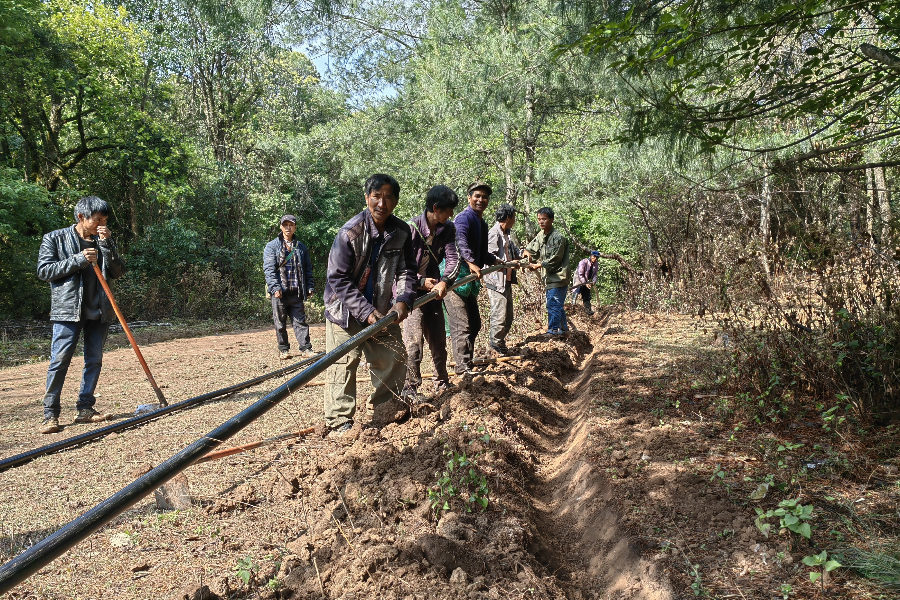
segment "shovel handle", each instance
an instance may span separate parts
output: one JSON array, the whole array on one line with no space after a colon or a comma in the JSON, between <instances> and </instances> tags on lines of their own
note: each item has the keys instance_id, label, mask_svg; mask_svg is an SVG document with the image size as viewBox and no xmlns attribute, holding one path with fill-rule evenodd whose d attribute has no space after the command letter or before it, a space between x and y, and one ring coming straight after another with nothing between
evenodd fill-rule
<instances>
[{"instance_id":1,"label":"shovel handle","mask_svg":"<svg viewBox=\"0 0 900 600\"><path fill-rule=\"evenodd\" d=\"M161 390L155 381L147 365L128 325L117 304L97 262L92 262L93 269L104 290L135 353L162 407L169 406Z\"/></svg>"}]
</instances>

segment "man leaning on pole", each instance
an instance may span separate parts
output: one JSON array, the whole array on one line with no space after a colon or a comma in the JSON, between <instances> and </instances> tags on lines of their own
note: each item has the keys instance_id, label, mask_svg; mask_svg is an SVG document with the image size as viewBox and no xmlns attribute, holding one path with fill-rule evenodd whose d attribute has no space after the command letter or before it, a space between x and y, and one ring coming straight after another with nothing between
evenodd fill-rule
<instances>
[{"instance_id":1,"label":"man leaning on pole","mask_svg":"<svg viewBox=\"0 0 900 600\"><path fill-rule=\"evenodd\" d=\"M541 276L546 292L546 305L548 313L548 329L546 333L552 335L560 335L569 332L564 306L570 275L569 265L570 259L570 250L568 240L553 227L554 213L550 207L542 207L537 211L538 223L541 230L538 234L527 246L524 252L530 263L530 270L541 270Z\"/></svg>"},{"instance_id":2,"label":"man leaning on pole","mask_svg":"<svg viewBox=\"0 0 900 600\"><path fill-rule=\"evenodd\" d=\"M125 267L118 255L107 222L111 210L107 202L95 196L85 196L78 201L73 211L77 224L43 235L38 257L37 277L51 284L51 306L50 319L53 323L50 362L43 405L43 420L40 427L41 433L48 434L60 431L61 394L65 378L81 334L84 338L84 367L74 423L93 423L107 420L111 417L94 409L96 399L94 395L102 367L103 349L111 322L116 317L112 305L95 273L92 263L96 262L108 284L124 275Z\"/></svg>"},{"instance_id":3,"label":"man leaning on pole","mask_svg":"<svg viewBox=\"0 0 900 600\"><path fill-rule=\"evenodd\" d=\"M443 299L457 275L459 260L456 244L456 228L450 220L459 201L457 193L447 186L437 184L427 192L424 212L410 220L413 249L418 267L417 298L434 291L437 298L412 311L403 328L403 336L408 356L408 367L403 397L411 402L421 402L426 398L418 392L423 380L420 369L424 351L424 341L428 344L432 356L434 389L437 394L451 387L447 368L447 341L445 335L445 324Z\"/></svg>"},{"instance_id":4,"label":"man leaning on pole","mask_svg":"<svg viewBox=\"0 0 900 600\"><path fill-rule=\"evenodd\" d=\"M357 406L356 372L363 352L369 365L373 391L367 402L367 408L374 411L376 406L400 395L406 372L407 357L399 324L408 316L416 296L417 265L413 251L409 225L392 214L399 201L400 187L395 178L385 174L375 174L368 178L364 188L366 209L348 221L337 234L329 254L324 299L326 323L326 351L330 352L392 311L397 312L398 318L383 330L343 356L328 369L324 396L324 413L326 425L339 436L352 428Z\"/></svg>"}]
</instances>

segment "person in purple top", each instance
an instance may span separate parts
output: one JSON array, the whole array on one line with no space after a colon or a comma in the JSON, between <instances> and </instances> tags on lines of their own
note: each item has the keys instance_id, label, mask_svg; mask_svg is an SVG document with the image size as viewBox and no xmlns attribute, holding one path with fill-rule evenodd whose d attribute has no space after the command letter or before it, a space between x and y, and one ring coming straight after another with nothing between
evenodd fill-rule
<instances>
[{"instance_id":1,"label":"person in purple top","mask_svg":"<svg viewBox=\"0 0 900 600\"><path fill-rule=\"evenodd\" d=\"M598 260L600 256L600 251L591 251L590 256L581 260L578 265L573 288L573 305L576 296L580 294L582 298L584 309L588 315L594 314L591 305L591 290L596 281L598 273Z\"/></svg>"},{"instance_id":2,"label":"person in purple top","mask_svg":"<svg viewBox=\"0 0 900 600\"><path fill-rule=\"evenodd\" d=\"M392 176L376 173L365 182L365 197L367 208L347 222L338 233L329 254L324 295L326 326L326 351L330 352L392 311L398 315L396 320L360 346L346 354L328 369L325 388L324 408L326 425L334 432L341 434L351 429L356 409L356 373L362 352L366 356L374 389L367 402L367 408L374 410L377 405L399 396L405 375L407 358L399 324L408 316L416 296L417 266L413 250L409 225L392 214L399 201L400 185Z\"/></svg>"},{"instance_id":3,"label":"person in purple top","mask_svg":"<svg viewBox=\"0 0 900 600\"><path fill-rule=\"evenodd\" d=\"M475 182L468 187L467 193L469 206L454 219L457 235L457 244L461 258L470 272L481 279L481 268L498 263L498 259L488 252L488 236L489 228L482 216L489 203L492 189L487 183ZM466 294L456 289L447 295L445 302L450 318L450 329L456 363L455 372L461 375L472 369L475 341L482 326L482 322L477 301L477 292Z\"/></svg>"},{"instance_id":4,"label":"person in purple top","mask_svg":"<svg viewBox=\"0 0 900 600\"><path fill-rule=\"evenodd\" d=\"M431 351L435 392L439 393L450 387L447 365L447 348L445 333L445 323L442 299L446 296L449 286L456 278L459 267L455 226L450 220L459 201L457 193L445 185L436 185L427 192L425 202L425 211L411 220L412 244L418 267L418 281L417 298L434 291L438 298L412 311L403 328L403 337L408 357L408 365L403 397L412 402L421 402L426 398L417 391L422 383L420 367L424 351L423 341L427 342ZM444 260L444 269L440 268Z\"/></svg>"}]
</instances>

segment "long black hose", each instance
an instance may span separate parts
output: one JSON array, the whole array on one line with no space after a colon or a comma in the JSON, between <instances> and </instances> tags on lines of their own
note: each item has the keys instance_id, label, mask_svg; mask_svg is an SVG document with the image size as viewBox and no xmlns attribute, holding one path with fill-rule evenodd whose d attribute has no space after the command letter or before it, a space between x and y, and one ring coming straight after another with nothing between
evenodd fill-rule
<instances>
[{"instance_id":1,"label":"long black hose","mask_svg":"<svg viewBox=\"0 0 900 600\"><path fill-rule=\"evenodd\" d=\"M141 425L150 421L213 399L251 387L268 380L294 371L320 358L324 353L283 368L243 382L225 388L188 399L140 416L131 418L111 425L62 440L0 460L0 472L23 465L41 456L57 453L98 439L110 434Z\"/></svg>"},{"instance_id":2,"label":"long black hose","mask_svg":"<svg viewBox=\"0 0 900 600\"><path fill-rule=\"evenodd\" d=\"M345 354L360 345L396 320L398 314L391 312L374 324L366 328L321 358L300 373L204 436L88 511L0 567L0 594L4 594L101 528L147 495L270 410L294 391L310 382ZM417 299L411 310L419 307L437 296L432 292ZM482 270L482 275L518 264L511 262L501 264ZM477 279L474 274L454 282L451 289Z\"/></svg>"}]
</instances>

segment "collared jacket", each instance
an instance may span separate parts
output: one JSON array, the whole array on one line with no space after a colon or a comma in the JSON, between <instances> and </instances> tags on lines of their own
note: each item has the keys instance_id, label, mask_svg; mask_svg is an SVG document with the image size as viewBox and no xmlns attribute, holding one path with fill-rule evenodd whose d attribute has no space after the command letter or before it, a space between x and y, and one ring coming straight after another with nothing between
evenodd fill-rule
<instances>
[{"instance_id":1,"label":"collared jacket","mask_svg":"<svg viewBox=\"0 0 900 600\"><path fill-rule=\"evenodd\" d=\"M84 256L78 242L78 236L75 225L44 234L40 247L37 266L37 275L41 280L49 282L51 287L51 304L50 321L81 322L83 293L82 276L82 269L92 269L92 265ZM125 272L125 265L116 252L115 242L111 239L98 239L98 264L105 280L112 288L112 280L120 278ZM99 282L100 292L101 322L109 322L115 319L115 314L110 301Z\"/></svg>"},{"instance_id":2,"label":"collared jacket","mask_svg":"<svg viewBox=\"0 0 900 600\"><path fill-rule=\"evenodd\" d=\"M457 243L462 260L475 264L478 268L495 264L498 260L488 252L488 227L485 221L471 207L467 208L454 218L454 222L457 233Z\"/></svg>"},{"instance_id":3,"label":"collared jacket","mask_svg":"<svg viewBox=\"0 0 900 600\"><path fill-rule=\"evenodd\" d=\"M581 260L578 265L576 275L573 282L573 287L577 287L587 283L595 283L598 273L598 262L591 262L590 257Z\"/></svg>"},{"instance_id":4,"label":"collared jacket","mask_svg":"<svg viewBox=\"0 0 900 600\"><path fill-rule=\"evenodd\" d=\"M411 219L411 238L418 274L427 254L429 258L424 274L417 277L417 289L424 290L424 278L432 278L451 283L456 279L459 268L459 256L456 244L456 228L452 221L437 225L436 230L431 233L425 212ZM425 239L433 233L433 237L430 249L426 247ZM440 271L440 262L446 260L443 275Z\"/></svg>"},{"instance_id":5,"label":"collared jacket","mask_svg":"<svg viewBox=\"0 0 900 600\"><path fill-rule=\"evenodd\" d=\"M283 234L279 234L279 236L265 245L263 256L263 267L267 289L271 295L280 290L284 292L285 283L282 274L283 267L279 268L280 258L284 250L284 241ZM314 291L313 273L308 251L306 246L294 237L294 243L296 263L299 267L299 278L300 290L306 291L305 295L301 293L302 299Z\"/></svg>"},{"instance_id":6,"label":"collared jacket","mask_svg":"<svg viewBox=\"0 0 900 600\"><path fill-rule=\"evenodd\" d=\"M367 208L345 224L338 233L329 254L324 295L325 315L332 322L346 329L351 316L363 325L375 309L384 316L389 312L394 302L405 302L411 309L416 295L417 265L413 251L409 224L392 215L388 218L374 271L370 276L376 277L373 292L373 303L367 300L360 288L360 281L371 258L375 239L380 235Z\"/></svg>"},{"instance_id":7,"label":"collared jacket","mask_svg":"<svg viewBox=\"0 0 900 600\"><path fill-rule=\"evenodd\" d=\"M546 288L550 289L567 286L571 275L569 263L570 259L570 250L568 240L555 229L552 229L550 233L546 235L542 230L526 248L541 266L541 276Z\"/></svg>"},{"instance_id":8,"label":"collared jacket","mask_svg":"<svg viewBox=\"0 0 900 600\"><path fill-rule=\"evenodd\" d=\"M498 221L490 230L488 234L488 252L497 259L497 262L503 262L505 254L507 239L509 244L509 256L511 261L520 258L521 254L519 249L510 237L503 234L501 225ZM487 287L495 291L501 292L505 292L507 280L507 269L501 269L501 270L485 275L484 280ZM512 269L509 283L517 283L516 269Z\"/></svg>"}]
</instances>

